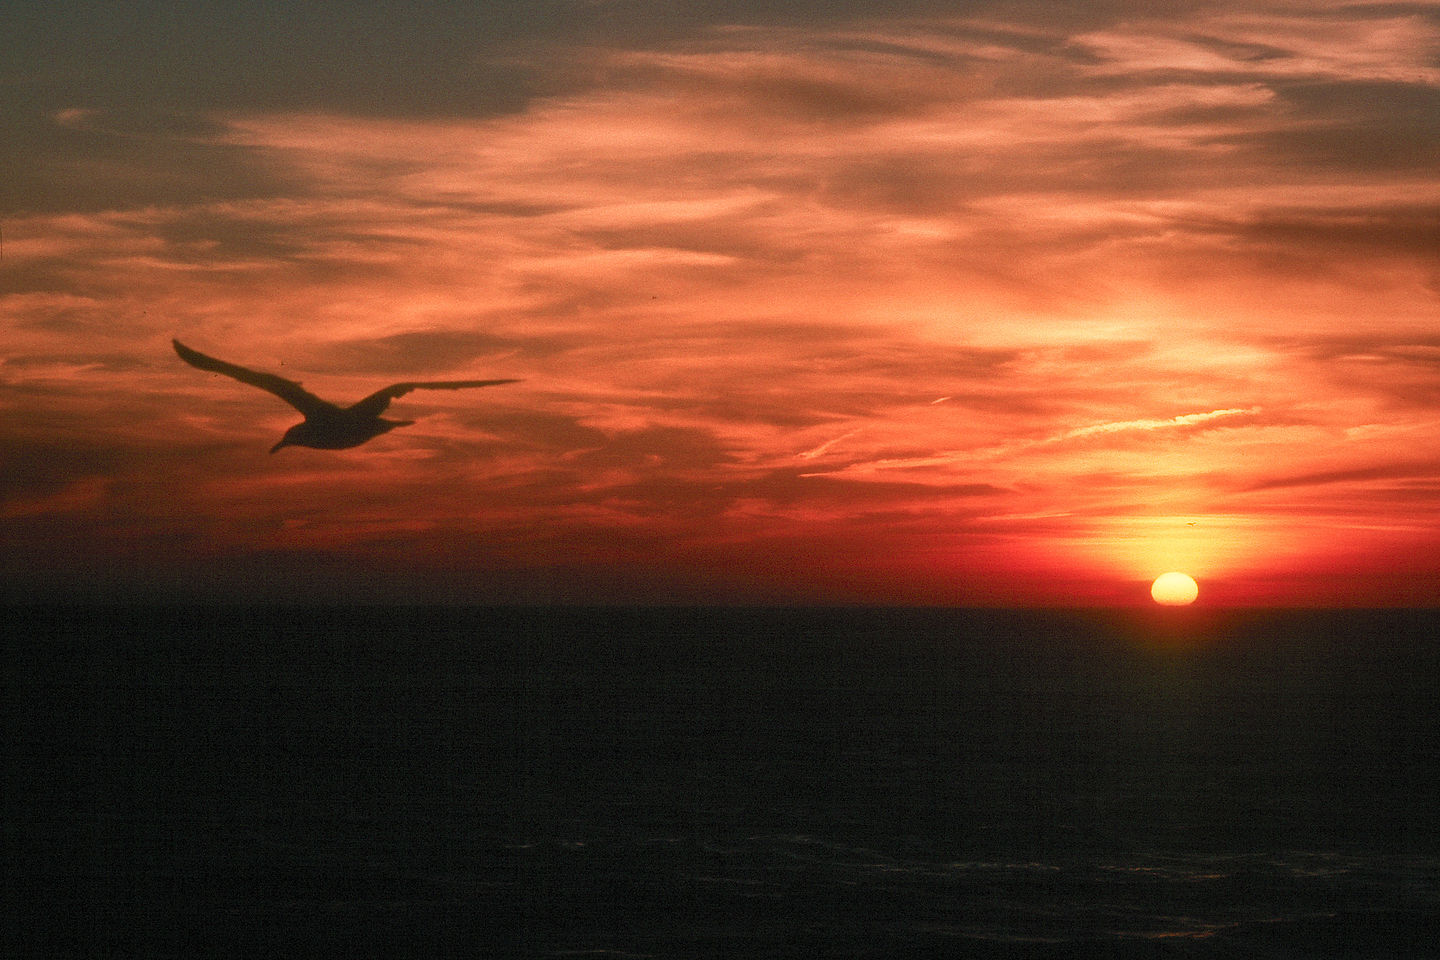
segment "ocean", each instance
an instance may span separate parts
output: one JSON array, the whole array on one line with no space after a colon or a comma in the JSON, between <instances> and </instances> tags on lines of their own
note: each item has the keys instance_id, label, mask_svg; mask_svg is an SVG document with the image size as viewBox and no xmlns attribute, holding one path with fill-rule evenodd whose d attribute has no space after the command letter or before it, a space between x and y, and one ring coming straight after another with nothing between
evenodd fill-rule
<instances>
[{"instance_id":1,"label":"ocean","mask_svg":"<svg viewBox=\"0 0 1440 960\"><path fill-rule=\"evenodd\" d=\"M4 696L5 955L50 957L945 958L1230 957L1440 957L1440 614L1409 611L1024 611L879 609L37 606L6 610Z\"/></svg>"}]
</instances>

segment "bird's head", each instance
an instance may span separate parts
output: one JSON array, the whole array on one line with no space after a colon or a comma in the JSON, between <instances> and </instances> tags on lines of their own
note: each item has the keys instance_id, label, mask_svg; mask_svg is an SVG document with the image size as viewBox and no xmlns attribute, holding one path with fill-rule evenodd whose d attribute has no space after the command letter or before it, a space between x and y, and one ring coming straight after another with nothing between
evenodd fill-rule
<instances>
[{"instance_id":1,"label":"bird's head","mask_svg":"<svg viewBox=\"0 0 1440 960\"><path fill-rule=\"evenodd\" d=\"M270 453L274 453L283 447L295 445L307 445L308 423L302 422L288 429L277 444L271 448Z\"/></svg>"}]
</instances>

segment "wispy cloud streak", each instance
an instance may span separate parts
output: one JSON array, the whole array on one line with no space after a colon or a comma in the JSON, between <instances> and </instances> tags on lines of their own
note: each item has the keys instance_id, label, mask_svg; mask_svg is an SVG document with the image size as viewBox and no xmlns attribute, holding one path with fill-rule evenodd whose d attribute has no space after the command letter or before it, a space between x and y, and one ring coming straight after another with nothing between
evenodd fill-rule
<instances>
[{"instance_id":1,"label":"wispy cloud streak","mask_svg":"<svg viewBox=\"0 0 1440 960\"><path fill-rule=\"evenodd\" d=\"M1149 431L1179 427L1184 427L1260 412L1258 407L1238 409L1224 409L1198 413L1185 414L1163 419L1141 419L1095 424L1070 430L1053 438L1051 442L1055 442L1129 431Z\"/></svg>"}]
</instances>

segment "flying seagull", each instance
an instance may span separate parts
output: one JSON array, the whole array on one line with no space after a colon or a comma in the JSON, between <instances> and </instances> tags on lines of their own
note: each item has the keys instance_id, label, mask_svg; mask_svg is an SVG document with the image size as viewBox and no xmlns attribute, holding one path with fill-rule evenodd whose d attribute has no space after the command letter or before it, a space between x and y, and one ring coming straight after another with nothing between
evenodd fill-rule
<instances>
[{"instance_id":1,"label":"flying seagull","mask_svg":"<svg viewBox=\"0 0 1440 960\"><path fill-rule=\"evenodd\" d=\"M395 428L414 424L413 420L388 420L381 417L391 401L415 389L462 389L520 382L514 379L406 382L390 385L347 407L341 407L321 399L304 389L301 384L272 374L255 371L208 356L171 339L174 348L182 360L200 369L222 374L272 393L291 405L306 417L304 421L289 428L270 453L291 445L325 449L345 449L355 447Z\"/></svg>"}]
</instances>

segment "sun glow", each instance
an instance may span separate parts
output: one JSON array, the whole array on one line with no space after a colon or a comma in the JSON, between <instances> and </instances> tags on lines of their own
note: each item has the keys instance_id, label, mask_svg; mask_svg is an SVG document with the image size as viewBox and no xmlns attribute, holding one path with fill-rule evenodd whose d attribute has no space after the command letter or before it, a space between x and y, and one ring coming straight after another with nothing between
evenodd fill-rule
<instances>
[{"instance_id":1,"label":"sun glow","mask_svg":"<svg viewBox=\"0 0 1440 960\"><path fill-rule=\"evenodd\" d=\"M1192 604L1198 596L1198 586L1195 580L1186 574L1178 572L1168 572L1158 577L1152 584L1151 595L1156 603L1168 606L1182 606Z\"/></svg>"}]
</instances>

